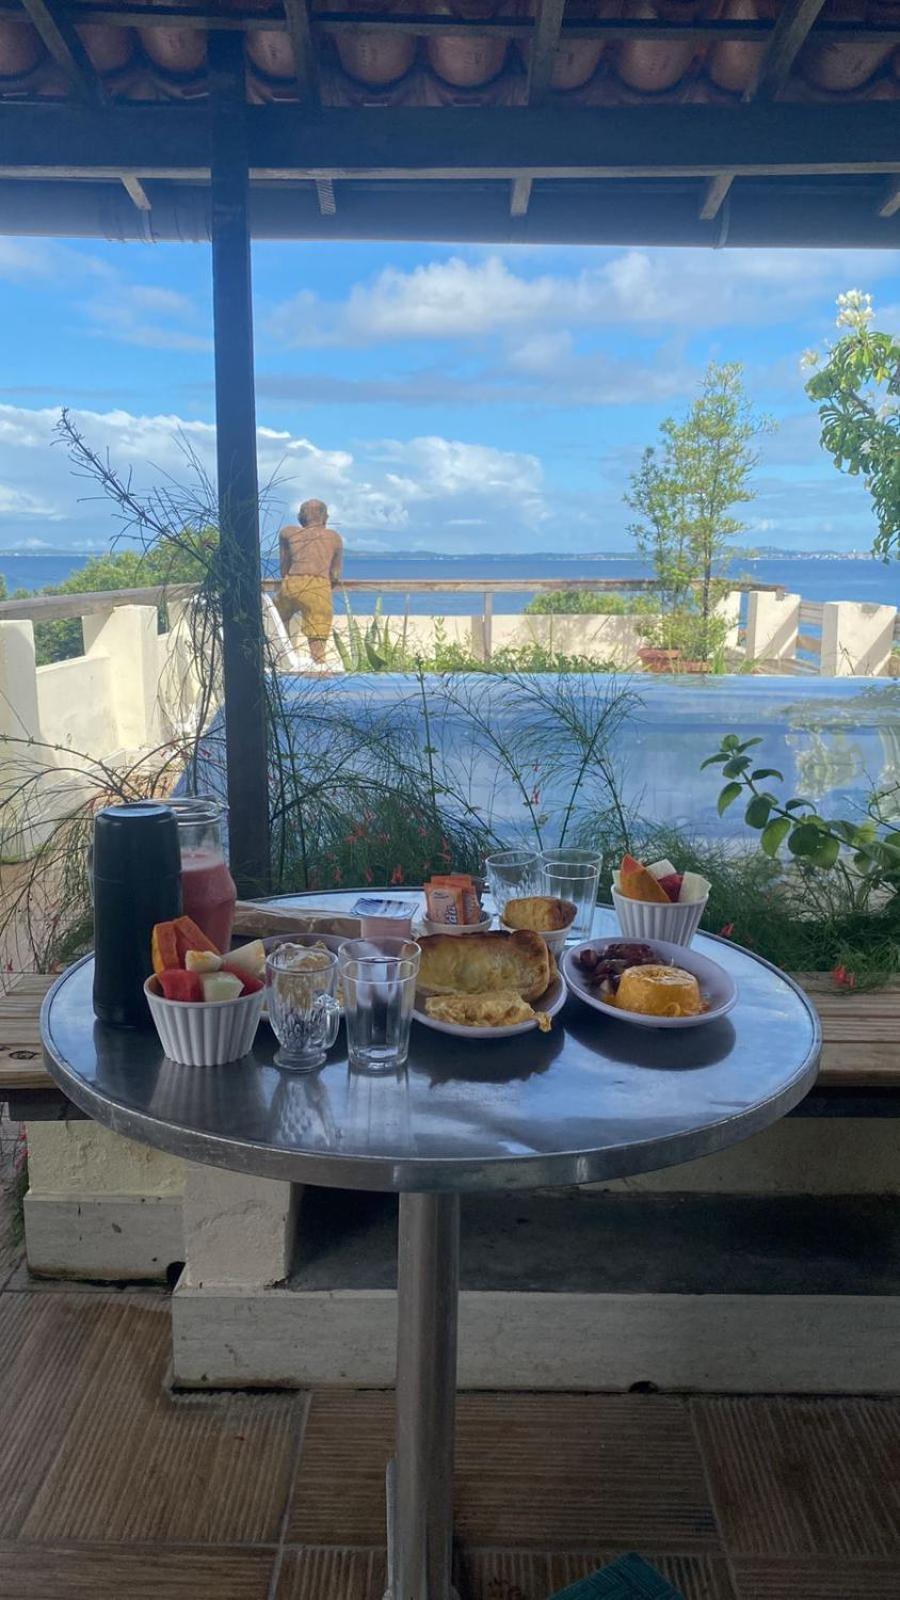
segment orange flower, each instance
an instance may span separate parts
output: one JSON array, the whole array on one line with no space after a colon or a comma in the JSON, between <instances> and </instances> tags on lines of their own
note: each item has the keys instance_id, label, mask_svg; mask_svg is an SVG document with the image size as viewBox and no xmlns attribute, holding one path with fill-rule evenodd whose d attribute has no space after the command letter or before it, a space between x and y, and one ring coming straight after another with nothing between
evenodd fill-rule
<instances>
[{"instance_id":1,"label":"orange flower","mask_svg":"<svg viewBox=\"0 0 900 1600\"><path fill-rule=\"evenodd\" d=\"M371 884L373 881L373 873L371 867L367 866L363 870L363 875L367 884Z\"/></svg>"},{"instance_id":2,"label":"orange flower","mask_svg":"<svg viewBox=\"0 0 900 1600\"><path fill-rule=\"evenodd\" d=\"M398 865L394 869L389 882L392 886L396 885L400 885L404 883L405 879L404 871L402 867Z\"/></svg>"},{"instance_id":3,"label":"orange flower","mask_svg":"<svg viewBox=\"0 0 900 1600\"><path fill-rule=\"evenodd\" d=\"M837 985L853 990L857 984L857 979L855 973L847 969L845 965L839 964L832 970L832 977Z\"/></svg>"},{"instance_id":4,"label":"orange flower","mask_svg":"<svg viewBox=\"0 0 900 1600\"><path fill-rule=\"evenodd\" d=\"M731 938L734 931L734 926L733 922L728 922L719 929L720 936L726 938Z\"/></svg>"}]
</instances>

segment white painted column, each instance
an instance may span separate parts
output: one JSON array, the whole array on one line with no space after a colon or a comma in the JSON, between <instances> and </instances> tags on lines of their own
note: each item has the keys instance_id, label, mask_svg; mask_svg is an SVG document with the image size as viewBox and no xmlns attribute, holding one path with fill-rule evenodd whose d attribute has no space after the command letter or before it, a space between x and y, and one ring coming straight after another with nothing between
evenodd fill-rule
<instances>
[{"instance_id":1,"label":"white painted column","mask_svg":"<svg viewBox=\"0 0 900 1600\"><path fill-rule=\"evenodd\" d=\"M159 652L156 607L130 605L83 617L85 654L106 656L111 662L112 702L111 710L117 729L117 740L119 748L132 750L155 744L160 741L159 688Z\"/></svg>"},{"instance_id":2,"label":"white painted column","mask_svg":"<svg viewBox=\"0 0 900 1600\"><path fill-rule=\"evenodd\" d=\"M770 660L793 659L796 655L800 616L801 597L797 594L779 594L763 591L752 591L748 597L748 610L745 647L748 660Z\"/></svg>"},{"instance_id":3,"label":"white painted column","mask_svg":"<svg viewBox=\"0 0 900 1600\"><path fill-rule=\"evenodd\" d=\"M824 676L879 676L887 674L893 641L897 612L894 606L851 602L825 602L823 612L820 672Z\"/></svg>"},{"instance_id":4,"label":"white painted column","mask_svg":"<svg viewBox=\"0 0 900 1600\"><path fill-rule=\"evenodd\" d=\"M55 765L54 752L42 748L33 624L28 620L0 621L0 824L3 836L3 852L8 859L26 859L41 841L42 806L33 789L24 799L20 791L21 784L41 768ZM27 744L28 740L35 740L34 747Z\"/></svg>"},{"instance_id":5,"label":"white painted column","mask_svg":"<svg viewBox=\"0 0 900 1600\"><path fill-rule=\"evenodd\" d=\"M741 600L741 590L732 590L727 593L718 604L715 609L716 616L725 620L728 628L723 643L725 649L737 649Z\"/></svg>"}]
</instances>

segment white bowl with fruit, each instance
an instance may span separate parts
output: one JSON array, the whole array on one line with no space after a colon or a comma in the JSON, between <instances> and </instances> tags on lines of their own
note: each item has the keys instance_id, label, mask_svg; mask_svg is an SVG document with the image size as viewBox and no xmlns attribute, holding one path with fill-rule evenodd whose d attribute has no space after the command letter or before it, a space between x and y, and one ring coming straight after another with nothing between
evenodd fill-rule
<instances>
[{"instance_id":1,"label":"white bowl with fruit","mask_svg":"<svg viewBox=\"0 0 900 1600\"><path fill-rule=\"evenodd\" d=\"M166 1057L189 1066L216 1066L240 1059L250 1052L260 1019L265 992L265 948L258 939L223 956L193 925L185 931L178 926L188 919L177 919L173 925L161 925L175 929L174 937L162 940L154 939L154 973L145 981L144 993ZM204 948L189 948L189 944L202 944Z\"/></svg>"},{"instance_id":2,"label":"white bowl with fruit","mask_svg":"<svg viewBox=\"0 0 900 1600\"><path fill-rule=\"evenodd\" d=\"M612 898L620 928L625 938L641 940L661 940L680 946L689 946L699 927L707 902L710 886L709 881L701 875L690 871L680 872L668 858L646 865L627 853L613 877Z\"/></svg>"}]
</instances>

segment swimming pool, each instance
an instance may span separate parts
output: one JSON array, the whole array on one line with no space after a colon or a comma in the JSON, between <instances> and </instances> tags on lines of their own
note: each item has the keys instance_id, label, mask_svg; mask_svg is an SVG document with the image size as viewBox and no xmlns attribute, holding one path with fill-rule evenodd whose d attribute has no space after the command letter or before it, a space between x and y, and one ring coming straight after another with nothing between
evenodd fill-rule
<instances>
[{"instance_id":1,"label":"swimming pool","mask_svg":"<svg viewBox=\"0 0 900 1600\"><path fill-rule=\"evenodd\" d=\"M647 675L624 681L601 675L513 679L484 674L426 678L421 686L413 674L281 679L292 738L302 765L321 767L340 730L351 760L365 766L383 732L419 763L429 742L440 787L461 795L505 837L532 836L537 820L544 844L556 843L565 824L569 835L606 803L603 776L585 741L568 733L558 708L580 717L587 731L607 716L609 758L625 807L649 823L675 826L708 838L724 839L745 833L741 804L717 815L718 771L699 769L727 731L760 738L759 765L778 768L785 775L784 796L805 795L830 815L851 815L862 810L872 788L895 789L900 801L900 685L892 680L738 676L662 679ZM223 791L221 741L210 737L199 764L197 787ZM578 781L574 807L569 807L576 777Z\"/></svg>"}]
</instances>

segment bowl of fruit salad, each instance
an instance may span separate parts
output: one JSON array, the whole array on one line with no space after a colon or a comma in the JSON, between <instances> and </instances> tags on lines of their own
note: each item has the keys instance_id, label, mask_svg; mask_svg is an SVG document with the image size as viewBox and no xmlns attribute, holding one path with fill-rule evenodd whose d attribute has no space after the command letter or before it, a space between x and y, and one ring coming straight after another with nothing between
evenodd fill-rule
<instances>
[{"instance_id":1,"label":"bowl of fruit salad","mask_svg":"<svg viewBox=\"0 0 900 1600\"><path fill-rule=\"evenodd\" d=\"M690 871L679 872L670 860L664 859L647 865L627 853L613 878L612 896L621 932L631 940L661 940L684 947L690 945L699 926L708 898L710 884L702 875Z\"/></svg>"},{"instance_id":2,"label":"bowl of fruit salad","mask_svg":"<svg viewBox=\"0 0 900 1600\"><path fill-rule=\"evenodd\" d=\"M226 954L220 953L191 919L185 916L154 927L152 942L153 973L143 985L148 1005L166 1057L188 1066L217 1066L240 1059L250 1051L260 1019L265 992L264 976L265 950L259 939Z\"/></svg>"}]
</instances>

